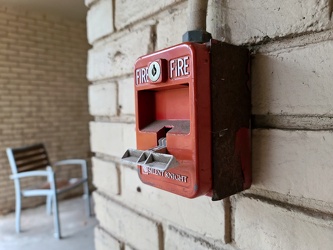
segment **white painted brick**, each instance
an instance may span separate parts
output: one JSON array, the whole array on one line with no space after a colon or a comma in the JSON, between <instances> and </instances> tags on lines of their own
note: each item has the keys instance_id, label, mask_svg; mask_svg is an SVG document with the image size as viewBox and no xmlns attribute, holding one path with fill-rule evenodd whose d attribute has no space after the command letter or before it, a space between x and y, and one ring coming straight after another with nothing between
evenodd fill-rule
<instances>
[{"instance_id":1,"label":"white painted brick","mask_svg":"<svg viewBox=\"0 0 333 250\"><path fill-rule=\"evenodd\" d=\"M125 245L125 250L137 250L131 246L127 245Z\"/></svg>"},{"instance_id":2,"label":"white painted brick","mask_svg":"<svg viewBox=\"0 0 333 250\"><path fill-rule=\"evenodd\" d=\"M139 0L135 1L129 0L116 0L116 6L115 25L117 29L122 28L136 21L145 17L153 14L165 8L174 3L180 2L183 0L162 0L156 1L152 4L151 2L144 0Z\"/></svg>"},{"instance_id":3,"label":"white painted brick","mask_svg":"<svg viewBox=\"0 0 333 250\"><path fill-rule=\"evenodd\" d=\"M106 231L99 227L96 227L94 231L94 238L95 246L95 250L122 250L122 245L118 240L114 238L106 232Z\"/></svg>"},{"instance_id":4,"label":"white painted brick","mask_svg":"<svg viewBox=\"0 0 333 250\"><path fill-rule=\"evenodd\" d=\"M100 1L98 0L85 0L85 5L88 7L95 2Z\"/></svg>"},{"instance_id":5,"label":"white painted brick","mask_svg":"<svg viewBox=\"0 0 333 250\"><path fill-rule=\"evenodd\" d=\"M302 250L313 249L330 249L333 243L333 224L331 220L327 220L311 217L301 212L290 209L286 209L273 205L261 202L257 200L245 198L237 200L235 212L235 240L236 244L240 249L273 250L277 249L290 250L298 249Z\"/></svg>"},{"instance_id":6,"label":"white painted brick","mask_svg":"<svg viewBox=\"0 0 333 250\"><path fill-rule=\"evenodd\" d=\"M269 113L276 114L313 114L317 115L321 114L328 115L333 115L333 89L332 85L333 73L332 69L333 65L333 60L332 56L333 50L333 40L310 45L305 47L295 48L264 54L257 55L253 61L252 82L252 92L253 114L265 114Z\"/></svg>"},{"instance_id":7,"label":"white painted brick","mask_svg":"<svg viewBox=\"0 0 333 250\"><path fill-rule=\"evenodd\" d=\"M130 33L125 36L123 36L117 40L93 48L89 50L88 55L88 67L87 78L91 81L124 75L125 74L130 74L134 69L134 64L137 58L148 53L150 48L150 27L144 27L139 30L134 30Z\"/></svg>"},{"instance_id":8,"label":"white painted brick","mask_svg":"<svg viewBox=\"0 0 333 250\"><path fill-rule=\"evenodd\" d=\"M90 85L89 88L89 110L91 115L100 116L113 116L117 115L117 87L115 83L103 83L105 84Z\"/></svg>"},{"instance_id":9,"label":"white painted brick","mask_svg":"<svg viewBox=\"0 0 333 250\"><path fill-rule=\"evenodd\" d=\"M95 157L92 158L93 170L93 183L96 187L99 190L105 193L119 194L120 190L119 189L120 184L119 183L119 177L120 179L119 171L115 163L102 160Z\"/></svg>"},{"instance_id":10,"label":"white painted brick","mask_svg":"<svg viewBox=\"0 0 333 250\"><path fill-rule=\"evenodd\" d=\"M208 242L205 238L205 237L202 238L192 235L188 232L180 230L179 229L172 226L168 226L165 235L166 233L165 244L165 249L168 250L194 250L192 249L199 250L207 250L228 249L224 248L223 244L216 242Z\"/></svg>"},{"instance_id":11,"label":"white painted brick","mask_svg":"<svg viewBox=\"0 0 333 250\"><path fill-rule=\"evenodd\" d=\"M171 15L167 11L167 15L163 16L159 21L157 27L157 41L156 50L164 49L165 48L182 42L182 36L187 30L187 12L186 10L187 4L186 2L173 8L173 11Z\"/></svg>"},{"instance_id":12,"label":"white painted brick","mask_svg":"<svg viewBox=\"0 0 333 250\"><path fill-rule=\"evenodd\" d=\"M91 44L97 39L101 38L113 32L114 31L113 24L113 13L112 0L99 0L96 4L92 5L87 14L87 30L88 42Z\"/></svg>"},{"instance_id":13,"label":"white painted brick","mask_svg":"<svg viewBox=\"0 0 333 250\"><path fill-rule=\"evenodd\" d=\"M332 194L333 188L333 164L331 160L333 144L333 132L329 131L296 131L274 130L255 130L253 134L253 163L254 185L256 187L290 195L325 201L333 203L333 198Z\"/></svg>"},{"instance_id":14,"label":"white painted brick","mask_svg":"<svg viewBox=\"0 0 333 250\"><path fill-rule=\"evenodd\" d=\"M123 155L127 148L135 148L136 144L135 138L135 128L134 124L113 123L99 122L90 122L90 132L91 136L90 138L91 148L93 152L97 152L119 157Z\"/></svg>"},{"instance_id":15,"label":"white painted brick","mask_svg":"<svg viewBox=\"0 0 333 250\"><path fill-rule=\"evenodd\" d=\"M210 197L203 196L195 199L189 199L169 193L165 191L154 188L141 182L138 176L137 171L122 165L121 172L121 180L122 200L130 206L141 210L145 213L151 214L152 213L159 218L173 223L194 231L202 235L219 240L224 240L224 211L222 202L212 202ZM139 186L140 192L137 191Z\"/></svg>"},{"instance_id":16,"label":"white painted brick","mask_svg":"<svg viewBox=\"0 0 333 250\"><path fill-rule=\"evenodd\" d=\"M329 1L325 0L306 0L302 1L294 0L283 0L279 1L271 0L256 0L252 1L244 0L237 1L227 0L223 10L217 20L212 20L215 22L223 22L224 29L226 29L225 34L228 40L235 44L258 42L268 37L271 38L281 37L293 34L298 34L313 31L318 31L332 27L331 26L329 15Z\"/></svg>"},{"instance_id":17,"label":"white painted brick","mask_svg":"<svg viewBox=\"0 0 333 250\"><path fill-rule=\"evenodd\" d=\"M105 196L101 196L99 193L95 192L94 196L96 204L95 208L97 217L101 225L105 229L117 238L122 240L122 241L134 246L139 250L155 250L153 249L160 250L159 245L160 233L159 227L157 223L153 221L143 217L133 211L126 208L120 205L109 199Z\"/></svg>"},{"instance_id":18,"label":"white painted brick","mask_svg":"<svg viewBox=\"0 0 333 250\"><path fill-rule=\"evenodd\" d=\"M135 113L135 102L134 87L134 83L133 78L126 78L128 79L119 80L118 85L119 93L119 104L122 108L120 110L121 114L130 115L134 115Z\"/></svg>"}]
</instances>

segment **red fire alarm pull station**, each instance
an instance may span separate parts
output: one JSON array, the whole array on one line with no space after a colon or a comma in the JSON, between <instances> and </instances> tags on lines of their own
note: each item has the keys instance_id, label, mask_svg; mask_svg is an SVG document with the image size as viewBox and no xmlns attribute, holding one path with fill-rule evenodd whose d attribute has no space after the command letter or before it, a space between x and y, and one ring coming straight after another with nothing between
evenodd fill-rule
<instances>
[{"instance_id":1,"label":"red fire alarm pull station","mask_svg":"<svg viewBox=\"0 0 333 250\"><path fill-rule=\"evenodd\" d=\"M248 83L248 51L243 48L212 40L205 44L186 42L139 58L136 63L134 73L136 108L136 131L137 149L128 149L122 159L134 163L138 166L139 177L144 183L185 197L192 198L202 195L211 195L213 200L219 200L250 187L251 183L250 146L250 93Z\"/></svg>"}]
</instances>

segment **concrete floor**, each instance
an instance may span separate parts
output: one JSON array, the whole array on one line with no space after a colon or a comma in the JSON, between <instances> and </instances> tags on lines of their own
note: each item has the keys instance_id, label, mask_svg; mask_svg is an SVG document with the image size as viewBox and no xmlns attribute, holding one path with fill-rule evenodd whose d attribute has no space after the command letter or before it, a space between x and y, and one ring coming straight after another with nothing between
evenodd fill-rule
<instances>
[{"instance_id":1,"label":"concrete floor","mask_svg":"<svg viewBox=\"0 0 333 250\"><path fill-rule=\"evenodd\" d=\"M47 215L45 205L36 208L23 210L21 220L21 227L22 231L19 235L15 231L15 215L13 213L0 217L0 250L40 250L44 249L51 250L90 250L94 249L93 229L97 222L96 217L87 218L85 214L84 200L81 197L63 201L59 203L62 239L58 240L53 237L54 228L53 225L53 216Z\"/></svg>"}]
</instances>

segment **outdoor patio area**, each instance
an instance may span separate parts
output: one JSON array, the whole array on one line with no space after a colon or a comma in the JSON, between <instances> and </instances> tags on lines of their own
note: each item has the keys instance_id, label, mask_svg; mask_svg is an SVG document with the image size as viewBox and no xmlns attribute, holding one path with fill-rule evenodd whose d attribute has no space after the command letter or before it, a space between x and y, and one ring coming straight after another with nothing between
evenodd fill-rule
<instances>
[{"instance_id":1,"label":"outdoor patio area","mask_svg":"<svg viewBox=\"0 0 333 250\"><path fill-rule=\"evenodd\" d=\"M22 212L21 225L22 231L19 235L15 231L15 214L13 213L0 217L0 250L37 250L41 249L54 250L74 250L78 249L83 250L90 250L94 249L94 228L97 223L97 221L94 216L89 218L86 217L83 201L84 200L80 197L62 201L59 202L61 230L63 239L58 240L53 237L54 228L53 225L53 216L47 215L45 205L30 209L23 210Z\"/></svg>"}]
</instances>

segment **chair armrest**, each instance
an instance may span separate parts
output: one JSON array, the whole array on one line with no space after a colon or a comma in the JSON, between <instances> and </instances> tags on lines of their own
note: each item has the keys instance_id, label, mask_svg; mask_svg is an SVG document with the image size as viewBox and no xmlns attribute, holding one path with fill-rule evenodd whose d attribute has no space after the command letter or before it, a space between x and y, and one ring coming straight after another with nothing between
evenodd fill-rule
<instances>
[{"instance_id":1,"label":"chair armrest","mask_svg":"<svg viewBox=\"0 0 333 250\"><path fill-rule=\"evenodd\" d=\"M44 176L52 179L54 174L51 167L47 167L47 170L43 170L31 171L24 172L10 175L9 177L11 180L23 178L28 177L40 176Z\"/></svg>"},{"instance_id":2,"label":"chair armrest","mask_svg":"<svg viewBox=\"0 0 333 250\"><path fill-rule=\"evenodd\" d=\"M88 177L87 167L87 163L86 160L82 159L69 159L65 160L62 160L54 163L53 166L57 166L68 165L79 165L81 166L82 174L82 178L87 179Z\"/></svg>"},{"instance_id":3,"label":"chair armrest","mask_svg":"<svg viewBox=\"0 0 333 250\"><path fill-rule=\"evenodd\" d=\"M55 195L57 189L55 179L55 174L50 166L49 167L48 165L46 170L28 171L20 173L18 173L10 175L10 179L14 180L16 190L20 190L20 186L19 179L21 178L30 177L43 176L47 177L48 182L50 183L50 187L52 191Z\"/></svg>"}]
</instances>

